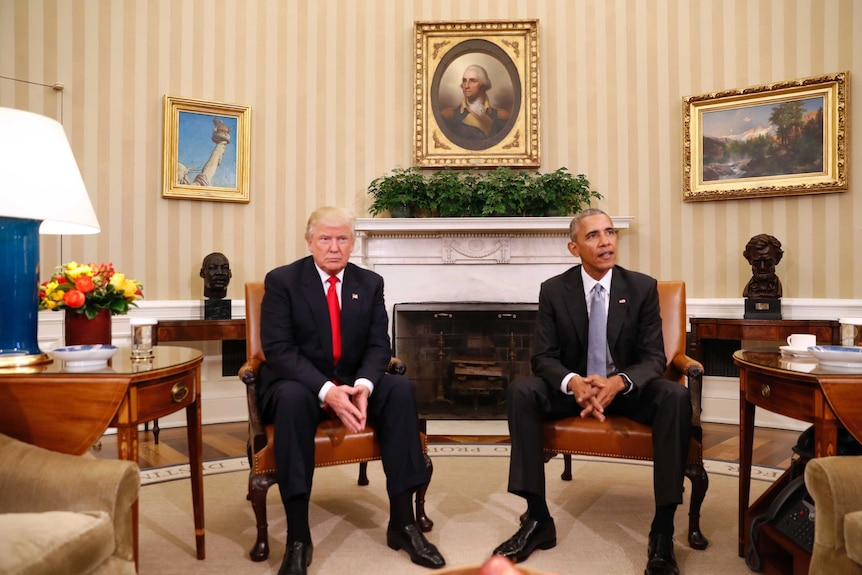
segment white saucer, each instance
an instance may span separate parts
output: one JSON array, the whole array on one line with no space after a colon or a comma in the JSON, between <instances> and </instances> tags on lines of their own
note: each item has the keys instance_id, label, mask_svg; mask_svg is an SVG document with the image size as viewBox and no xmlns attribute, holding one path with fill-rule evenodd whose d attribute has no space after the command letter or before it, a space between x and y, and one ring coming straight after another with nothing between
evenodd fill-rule
<instances>
[{"instance_id":1,"label":"white saucer","mask_svg":"<svg viewBox=\"0 0 862 575\"><path fill-rule=\"evenodd\" d=\"M65 368L70 368L82 370L88 368L106 367L107 361L117 352L118 348L112 345L100 345L87 345L71 346L60 348L50 351L55 358L63 360Z\"/></svg>"},{"instance_id":2,"label":"white saucer","mask_svg":"<svg viewBox=\"0 0 862 575\"><path fill-rule=\"evenodd\" d=\"M840 362L824 360L819 360L819 364L824 367L833 369L848 370L853 372L858 373L862 372L862 365L858 362Z\"/></svg>"},{"instance_id":3,"label":"white saucer","mask_svg":"<svg viewBox=\"0 0 862 575\"><path fill-rule=\"evenodd\" d=\"M812 357L812 355L808 348L796 348L789 346L780 346L779 348L782 354L794 356L799 357Z\"/></svg>"}]
</instances>

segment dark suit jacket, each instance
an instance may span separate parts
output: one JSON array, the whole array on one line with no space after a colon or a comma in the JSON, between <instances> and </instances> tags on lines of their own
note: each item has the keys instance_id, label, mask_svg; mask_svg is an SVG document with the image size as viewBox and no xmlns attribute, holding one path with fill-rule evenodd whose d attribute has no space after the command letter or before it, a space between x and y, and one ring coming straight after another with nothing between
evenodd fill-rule
<instances>
[{"instance_id":1,"label":"dark suit jacket","mask_svg":"<svg viewBox=\"0 0 862 575\"><path fill-rule=\"evenodd\" d=\"M352 385L356 378L366 378L375 384L384 375L391 356L387 314L384 301L384 284L382 276L349 263L343 275L342 294L342 356L338 365L334 367L329 313L324 289L312 257L308 256L291 264L276 268L267 274L261 312L261 344L266 360L261 370L261 385L257 395L265 407L277 381L299 382L317 395L325 382L335 380Z\"/></svg>"},{"instance_id":2,"label":"dark suit jacket","mask_svg":"<svg viewBox=\"0 0 862 575\"><path fill-rule=\"evenodd\" d=\"M616 369L629 377L637 389L649 381L663 376L666 366L656 279L615 266L612 277L608 314L608 343ZM557 389L564 377L571 372L586 376L589 321L580 264L542 283L540 291L534 354L532 358L533 372Z\"/></svg>"}]
</instances>

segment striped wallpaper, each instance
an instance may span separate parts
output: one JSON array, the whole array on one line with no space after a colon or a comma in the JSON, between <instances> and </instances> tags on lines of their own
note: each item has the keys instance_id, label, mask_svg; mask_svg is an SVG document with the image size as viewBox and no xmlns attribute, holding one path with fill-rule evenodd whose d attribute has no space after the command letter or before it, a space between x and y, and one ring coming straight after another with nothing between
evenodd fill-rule
<instances>
[{"instance_id":1,"label":"striped wallpaper","mask_svg":"<svg viewBox=\"0 0 862 575\"><path fill-rule=\"evenodd\" d=\"M43 238L42 276L62 261L112 261L118 269L143 282L148 300L201 299L200 260L212 250L227 254L235 273L227 295L241 300L243 281L261 279L266 271L307 253L301 235L308 212L320 204L342 204L365 216L367 183L392 168L412 164L413 106L413 21L539 18L542 172L563 166L586 175L605 198L598 204L610 213L636 218L621 240L620 263L661 278L686 280L689 298L738 298L751 274L741 252L751 235L770 232L782 241L786 256L778 267L786 298L862 298L862 206L852 168L860 165L862 124L850 113L851 188L848 192L780 198L682 203L682 96L848 70L850 74L849 110L862 109L854 79L862 76L862 31L862 5L852 0L305 0L0 0L0 105L44 113L64 123L103 229L99 236ZM162 102L164 94L252 106L251 203L239 204L162 199Z\"/></svg>"}]
</instances>

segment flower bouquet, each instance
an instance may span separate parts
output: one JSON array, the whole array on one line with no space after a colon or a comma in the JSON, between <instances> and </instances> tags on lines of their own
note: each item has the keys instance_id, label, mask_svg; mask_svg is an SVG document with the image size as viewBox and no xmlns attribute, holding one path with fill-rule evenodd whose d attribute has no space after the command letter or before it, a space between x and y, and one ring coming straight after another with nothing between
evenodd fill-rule
<instances>
[{"instance_id":1,"label":"flower bouquet","mask_svg":"<svg viewBox=\"0 0 862 575\"><path fill-rule=\"evenodd\" d=\"M40 284L39 310L64 310L84 315L89 319L93 319L103 310L110 310L110 315L127 314L130 306L137 306L136 300L143 297L141 283L133 279L129 279L122 273L115 271L111 263L81 265L73 261L59 267L50 280Z\"/></svg>"}]
</instances>

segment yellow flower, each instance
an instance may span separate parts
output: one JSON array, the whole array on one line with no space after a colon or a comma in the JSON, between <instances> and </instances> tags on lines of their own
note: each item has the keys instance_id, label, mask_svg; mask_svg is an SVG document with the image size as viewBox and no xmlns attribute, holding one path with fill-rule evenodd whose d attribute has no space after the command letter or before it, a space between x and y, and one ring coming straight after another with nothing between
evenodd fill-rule
<instances>
[{"instance_id":1,"label":"yellow flower","mask_svg":"<svg viewBox=\"0 0 862 575\"><path fill-rule=\"evenodd\" d=\"M73 280L82 275L92 276L92 268L88 265L80 265L75 262L70 262L67 266L67 275Z\"/></svg>"},{"instance_id":2,"label":"yellow flower","mask_svg":"<svg viewBox=\"0 0 862 575\"><path fill-rule=\"evenodd\" d=\"M54 302L59 302L63 300L64 292L61 290L58 290L50 292L49 297L49 301Z\"/></svg>"},{"instance_id":3,"label":"yellow flower","mask_svg":"<svg viewBox=\"0 0 862 575\"><path fill-rule=\"evenodd\" d=\"M53 310L58 304L54 301L49 300L45 302L44 303L44 309L49 310Z\"/></svg>"},{"instance_id":4,"label":"yellow flower","mask_svg":"<svg viewBox=\"0 0 862 575\"><path fill-rule=\"evenodd\" d=\"M136 299L136 295L138 287L135 281L131 280L127 280L123 282L123 283L121 288L126 298L132 300Z\"/></svg>"},{"instance_id":5,"label":"yellow flower","mask_svg":"<svg viewBox=\"0 0 862 575\"><path fill-rule=\"evenodd\" d=\"M115 272L111 278L110 283L117 291L121 291L121 286L125 283L126 279L124 274L119 272Z\"/></svg>"}]
</instances>

